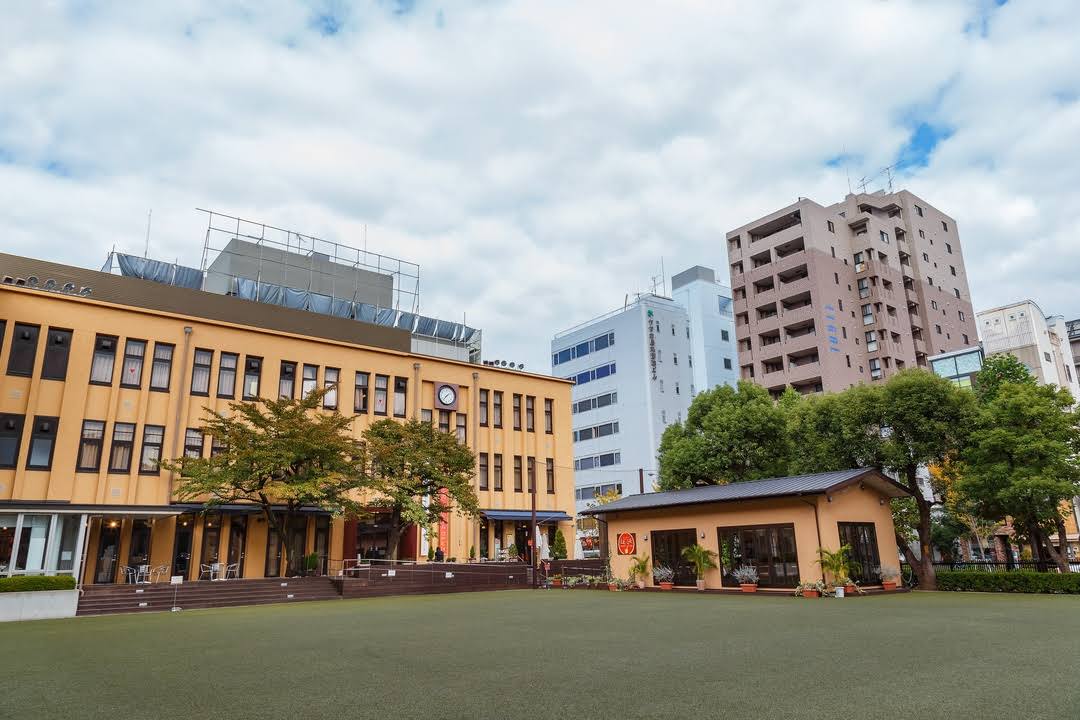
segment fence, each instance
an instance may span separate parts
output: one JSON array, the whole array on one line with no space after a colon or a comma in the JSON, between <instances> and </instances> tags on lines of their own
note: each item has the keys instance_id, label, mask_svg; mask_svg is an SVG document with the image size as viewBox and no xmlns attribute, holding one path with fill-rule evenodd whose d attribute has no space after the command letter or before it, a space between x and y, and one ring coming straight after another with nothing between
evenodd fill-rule
<instances>
[{"instance_id":1,"label":"fence","mask_svg":"<svg viewBox=\"0 0 1080 720\"><path fill-rule=\"evenodd\" d=\"M1010 563L991 561L969 561L933 562L934 571L973 572L1009 572L1022 571L1055 573L1060 571L1055 563L1047 561L1030 561L1023 560ZM917 579L911 565L902 562L901 569L905 584L912 586L917 585ZM1070 561L1070 571L1075 572L1080 572L1080 562Z\"/></svg>"},{"instance_id":2,"label":"fence","mask_svg":"<svg viewBox=\"0 0 1080 720\"><path fill-rule=\"evenodd\" d=\"M549 577L556 575L571 576L602 576L606 573L605 561L599 558L594 559L583 559L543 561L541 569Z\"/></svg>"},{"instance_id":3,"label":"fence","mask_svg":"<svg viewBox=\"0 0 1080 720\"><path fill-rule=\"evenodd\" d=\"M482 563L419 563L384 561L363 561L346 565L335 579L343 597L359 597L385 595L438 593L521 588L531 587L532 581L532 569L521 563L486 562Z\"/></svg>"}]
</instances>

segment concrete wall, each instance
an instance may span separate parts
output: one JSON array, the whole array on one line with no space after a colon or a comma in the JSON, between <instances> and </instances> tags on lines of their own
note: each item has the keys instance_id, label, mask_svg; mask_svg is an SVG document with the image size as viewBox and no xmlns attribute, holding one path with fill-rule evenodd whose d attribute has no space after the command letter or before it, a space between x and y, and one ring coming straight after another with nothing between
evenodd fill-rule
<instances>
[{"instance_id":1,"label":"concrete wall","mask_svg":"<svg viewBox=\"0 0 1080 720\"><path fill-rule=\"evenodd\" d=\"M0 593L0 622L75 617L78 600L79 590L53 590L51 591L21 592Z\"/></svg>"}]
</instances>

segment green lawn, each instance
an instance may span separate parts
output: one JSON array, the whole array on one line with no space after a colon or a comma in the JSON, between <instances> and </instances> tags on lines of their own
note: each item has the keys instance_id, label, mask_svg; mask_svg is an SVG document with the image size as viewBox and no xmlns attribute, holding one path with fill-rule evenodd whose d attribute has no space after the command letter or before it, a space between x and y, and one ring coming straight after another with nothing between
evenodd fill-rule
<instances>
[{"instance_id":1,"label":"green lawn","mask_svg":"<svg viewBox=\"0 0 1080 720\"><path fill-rule=\"evenodd\" d=\"M847 600L818 600L682 594L523 590L488 593L352 600L159 614L0 624L0 671L7 680L0 717L41 718L459 718L810 718L884 717L887 713L912 718L1075 717L1080 703L1080 601L1079 597L915 593Z\"/></svg>"}]
</instances>

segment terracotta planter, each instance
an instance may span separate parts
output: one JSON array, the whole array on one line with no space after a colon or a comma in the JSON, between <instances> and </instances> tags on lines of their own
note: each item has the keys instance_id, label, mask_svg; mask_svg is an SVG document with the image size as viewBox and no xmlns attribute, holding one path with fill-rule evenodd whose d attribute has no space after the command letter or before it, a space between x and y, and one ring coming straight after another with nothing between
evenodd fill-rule
<instances>
[{"instance_id":1,"label":"terracotta planter","mask_svg":"<svg viewBox=\"0 0 1080 720\"><path fill-rule=\"evenodd\" d=\"M636 581L636 587L640 590L644 590L646 586L646 584L644 580L640 580Z\"/></svg>"},{"instance_id":2,"label":"terracotta planter","mask_svg":"<svg viewBox=\"0 0 1080 720\"><path fill-rule=\"evenodd\" d=\"M882 587L884 591L895 591L897 586L896 582L890 581L882 581Z\"/></svg>"},{"instance_id":3,"label":"terracotta planter","mask_svg":"<svg viewBox=\"0 0 1080 720\"><path fill-rule=\"evenodd\" d=\"M757 584L740 584L740 588L741 592L748 593L756 593L758 588Z\"/></svg>"},{"instance_id":4,"label":"terracotta planter","mask_svg":"<svg viewBox=\"0 0 1080 720\"><path fill-rule=\"evenodd\" d=\"M821 593L817 590L804 590L802 594L806 598L821 598Z\"/></svg>"},{"instance_id":5,"label":"terracotta planter","mask_svg":"<svg viewBox=\"0 0 1080 720\"><path fill-rule=\"evenodd\" d=\"M611 583L613 584L608 584L607 587L609 591L618 591L619 589L618 585Z\"/></svg>"},{"instance_id":6,"label":"terracotta planter","mask_svg":"<svg viewBox=\"0 0 1080 720\"><path fill-rule=\"evenodd\" d=\"M856 586L852 584L849 584L844 586L845 597L852 596L856 593Z\"/></svg>"},{"instance_id":7,"label":"terracotta planter","mask_svg":"<svg viewBox=\"0 0 1080 720\"><path fill-rule=\"evenodd\" d=\"M561 579L556 579L551 581L551 583L553 587L562 587L563 583Z\"/></svg>"},{"instance_id":8,"label":"terracotta planter","mask_svg":"<svg viewBox=\"0 0 1080 720\"><path fill-rule=\"evenodd\" d=\"M673 590L673 582L660 582L659 585L662 590L669 591Z\"/></svg>"}]
</instances>

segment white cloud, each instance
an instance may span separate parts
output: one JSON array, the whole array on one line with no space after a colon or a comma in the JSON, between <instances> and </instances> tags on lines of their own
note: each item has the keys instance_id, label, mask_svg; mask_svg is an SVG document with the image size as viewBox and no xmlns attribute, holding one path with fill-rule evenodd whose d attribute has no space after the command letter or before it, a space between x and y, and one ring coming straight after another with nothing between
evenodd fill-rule
<instances>
[{"instance_id":1,"label":"white cloud","mask_svg":"<svg viewBox=\"0 0 1080 720\"><path fill-rule=\"evenodd\" d=\"M550 335L620 304L626 292L644 289L663 259L669 274L696 263L724 269L723 232L803 196L834 203L846 190L845 170L825 164L842 153L852 158L855 178L893 162L920 121L952 131L928 159L898 181L957 218L977 308L1032 295L1046 310L1080 317L1074 283L1080 252L1071 227L1080 210L1080 166L1072 156L1080 140L1080 15L1071 2L927 1L792 3L421 3L403 15L381 2L350 11L333 37L319 35L311 3L214 3L192 0L165 5L60 3L6 10L0 33L0 215L5 250L90 266L100 265L110 246L141 252L147 209L154 207L153 255L197 264L206 221L193 208L210 207L358 245L366 228L369 248L421 263L424 311L482 326L488 355L522 360L545 369Z\"/></svg>"}]
</instances>

